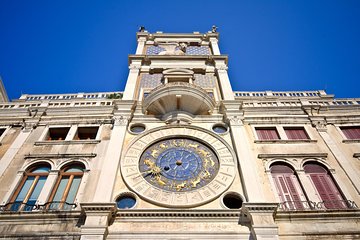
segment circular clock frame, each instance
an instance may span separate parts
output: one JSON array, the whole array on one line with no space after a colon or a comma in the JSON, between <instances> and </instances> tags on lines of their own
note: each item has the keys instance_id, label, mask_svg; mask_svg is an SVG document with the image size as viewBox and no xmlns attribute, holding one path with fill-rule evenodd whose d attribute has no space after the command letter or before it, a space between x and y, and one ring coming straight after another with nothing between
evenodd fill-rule
<instances>
[{"instance_id":1,"label":"circular clock frame","mask_svg":"<svg viewBox=\"0 0 360 240\"><path fill-rule=\"evenodd\" d=\"M129 144L126 151L121 160L121 173L125 182L130 189L137 193L140 197L157 205L168 207L176 207L180 208L197 206L210 201L218 197L229 188L235 177L236 167L235 155L227 143L222 139L210 132L193 127L175 127L174 126L151 130L145 134L138 137ZM146 169L139 161L144 161L144 154L155 144L164 141L174 140L176 139L188 139L191 145L191 141L200 143L204 148L212 152L216 167L212 172L213 176L208 181L204 181L193 189L189 187L185 188L182 187L166 188L155 182L155 184L144 177L151 168ZM189 151L183 147L182 151ZM200 161L194 156L195 161ZM168 153L163 150L162 154Z\"/></svg>"}]
</instances>

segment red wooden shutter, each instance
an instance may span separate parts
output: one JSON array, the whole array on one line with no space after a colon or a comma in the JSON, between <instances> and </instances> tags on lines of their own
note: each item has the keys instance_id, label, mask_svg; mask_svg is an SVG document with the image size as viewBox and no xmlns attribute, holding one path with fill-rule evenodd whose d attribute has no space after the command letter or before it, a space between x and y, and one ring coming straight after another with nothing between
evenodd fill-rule
<instances>
[{"instance_id":1,"label":"red wooden shutter","mask_svg":"<svg viewBox=\"0 0 360 240\"><path fill-rule=\"evenodd\" d=\"M346 204L342 201L343 199L341 194L333 180L329 174L326 169L316 164L307 164L304 168L306 173L309 174L312 181L320 197L324 203L324 205L327 209L331 209L346 208Z\"/></svg>"},{"instance_id":2,"label":"red wooden shutter","mask_svg":"<svg viewBox=\"0 0 360 240\"><path fill-rule=\"evenodd\" d=\"M347 139L360 139L360 127L342 127L341 129L344 134L345 135Z\"/></svg>"},{"instance_id":3,"label":"red wooden shutter","mask_svg":"<svg viewBox=\"0 0 360 240\"><path fill-rule=\"evenodd\" d=\"M291 210L298 209L303 209L303 204L302 206L300 194L303 194L301 190L299 182L292 169L284 165L276 165L271 168L272 174L275 186L276 186L279 197L282 202L286 202L286 207ZM301 191L299 195L299 191Z\"/></svg>"},{"instance_id":4,"label":"red wooden shutter","mask_svg":"<svg viewBox=\"0 0 360 240\"><path fill-rule=\"evenodd\" d=\"M288 139L294 140L309 139L309 138L304 128L284 128L286 134Z\"/></svg>"},{"instance_id":5,"label":"red wooden shutter","mask_svg":"<svg viewBox=\"0 0 360 240\"><path fill-rule=\"evenodd\" d=\"M274 140L279 139L279 136L277 132L276 128L256 128L256 131L259 139L262 140Z\"/></svg>"}]
</instances>

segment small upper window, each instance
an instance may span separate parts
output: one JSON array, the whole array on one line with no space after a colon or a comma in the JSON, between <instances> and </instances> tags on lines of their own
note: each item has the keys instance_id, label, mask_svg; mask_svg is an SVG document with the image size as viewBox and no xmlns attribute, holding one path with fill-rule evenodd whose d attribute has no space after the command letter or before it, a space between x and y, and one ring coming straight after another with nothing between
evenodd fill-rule
<instances>
[{"instance_id":1,"label":"small upper window","mask_svg":"<svg viewBox=\"0 0 360 240\"><path fill-rule=\"evenodd\" d=\"M49 128L48 135L47 134L46 140L65 140L66 137L69 131L70 127L60 127L58 128Z\"/></svg>"},{"instance_id":2,"label":"small upper window","mask_svg":"<svg viewBox=\"0 0 360 240\"><path fill-rule=\"evenodd\" d=\"M347 139L360 139L360 126L352 126L348 127L341 127L341 129L344 135L345 135Z\"/></svg>"},{"instance_id":3,"label":"small upper window","mask_svg":"<svg viewBox=\"0 0 360 240\"><path fill-rule=\"evenodd\" d=\"M269 127L265 128L255 128L258 138L258 139L263 140L276 140L280 139L279 136L279 135L275 127Z\"/></svg>"},{"instance_id":4,"label":"small upper window","mask_svg":"<svg viewBox=\"0 0 360 240\"><path fill-rule=\"evenodd\" d=\"M226 133L228 130L227 126L223 124L215 124L212 128L213 131L219 134Z\"/></svg>"},{"instance_id":5,"label":"small upper window","mask_svg":"<svg viewBox=\"0 0 360 240\"><path fill-rule=\"evenodd\" d=\"M144 132L146 128L145 125L141 124L134 124L130 126L130 130L133 134L134 133L138 134Z\"/></svg>"},{"instance_id":6,"label":"small upper window","mask_svg":"<svg viewBox=\"0 0 360 240\"><path fill-rule=\"evenodd\" d=\"M77 132L77 133L74 139L77 140L85 140L96 139L97 134L98 130L98 127L78 127Z\"/></svg>"},{"instance_id":7,"label":"small upper window","mask_svg":"<svg viewBox=\"0 0 360 240\"><path fill-rule=\"evenodd\" d=\"M300 140L309 139L309 137L306 132L304 128L302 127L284 127L284 130L286 134L288 139L293 140Z\"/></svg>"}]
</instances>

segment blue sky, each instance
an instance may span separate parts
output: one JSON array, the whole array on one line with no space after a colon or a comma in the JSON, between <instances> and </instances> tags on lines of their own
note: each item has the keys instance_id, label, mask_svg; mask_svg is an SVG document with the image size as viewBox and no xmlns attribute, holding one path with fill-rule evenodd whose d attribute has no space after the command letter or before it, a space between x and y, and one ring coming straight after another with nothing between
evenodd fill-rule
<instances>
[{"instance_id":1,"label":"blue sky","mask_svg":"<svg viewBox=\"0 0 360 240\"><path fill-rule=\"evenodd\" d=\"M26 1L0 0L0 72L10 99L18 98L22 93L33 94L114 91L123 90L128 73L127 56L134 53L136 48L136 31L140 25L144 25L148 31L179 32L208 31L214 23L219 27L221 53L229 55L229 74L234 90L244 91L283 90L318 90L323 89L339 98L360 97L359 89L360 71L360 1L356 0L310 0L289 1L291 0L238 1L193 0L173 1L111 1L74 1L62 0Z\"/></svg>"}]
</instances>

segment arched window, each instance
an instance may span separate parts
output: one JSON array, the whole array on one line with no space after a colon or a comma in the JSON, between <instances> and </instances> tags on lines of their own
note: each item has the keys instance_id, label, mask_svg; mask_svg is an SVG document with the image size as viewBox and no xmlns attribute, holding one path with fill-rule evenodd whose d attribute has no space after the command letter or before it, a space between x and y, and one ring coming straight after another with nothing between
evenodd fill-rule
<instances>
[{"instance_id":1,"label":"arched window","mask_svg":"<svg viewBox=\"0 0 360 240\"><path fill-rule=\"evenodd\" d=\"M347 208L346 203L332 177L327 168L315 162L305 163L304 168L305 172L310 178L322 201L323 201L324 205L327 209L332 209Z\"/></svg>"},{"instance_id":2,"label":"arched window","mask_svg":"<svg viewBox=\"0 0 360 240\"><path fill-rule=\"evenodd\" d=\"M46 164L42 164L30 168L25 172L23 177L18 187L12 197L10 201L9 210L12 211L32 211L43 187L48 176L50 169L50 165Z\"/></svg>"},{"instance_id":3,"label":"arched window","mask_svg":"<svg viewBox=\"0 0 360 240\"><path fill-rule=\"evenodd\" d=\"M279 197L283 208L292 210L297 209L304 209L304 203L306 203L306 199L294 170L289 166L284 164L278 163L274 163L270 168L272 177Z\"/></svg>"},{"instance_id":4,"label":"arched window","mask_svg":"<svg viewBox=\"0 0 360 240\"><path fill-rule=\"evenodd\" d=\"M60 173L53 191L51 195L49 200L50 204L49 205L49 209L64 210L69 210L73 208L76 195L82 179L84 171L84 166L81 164L73 164L63 168Z\"/></svg>"}]
</instances>

